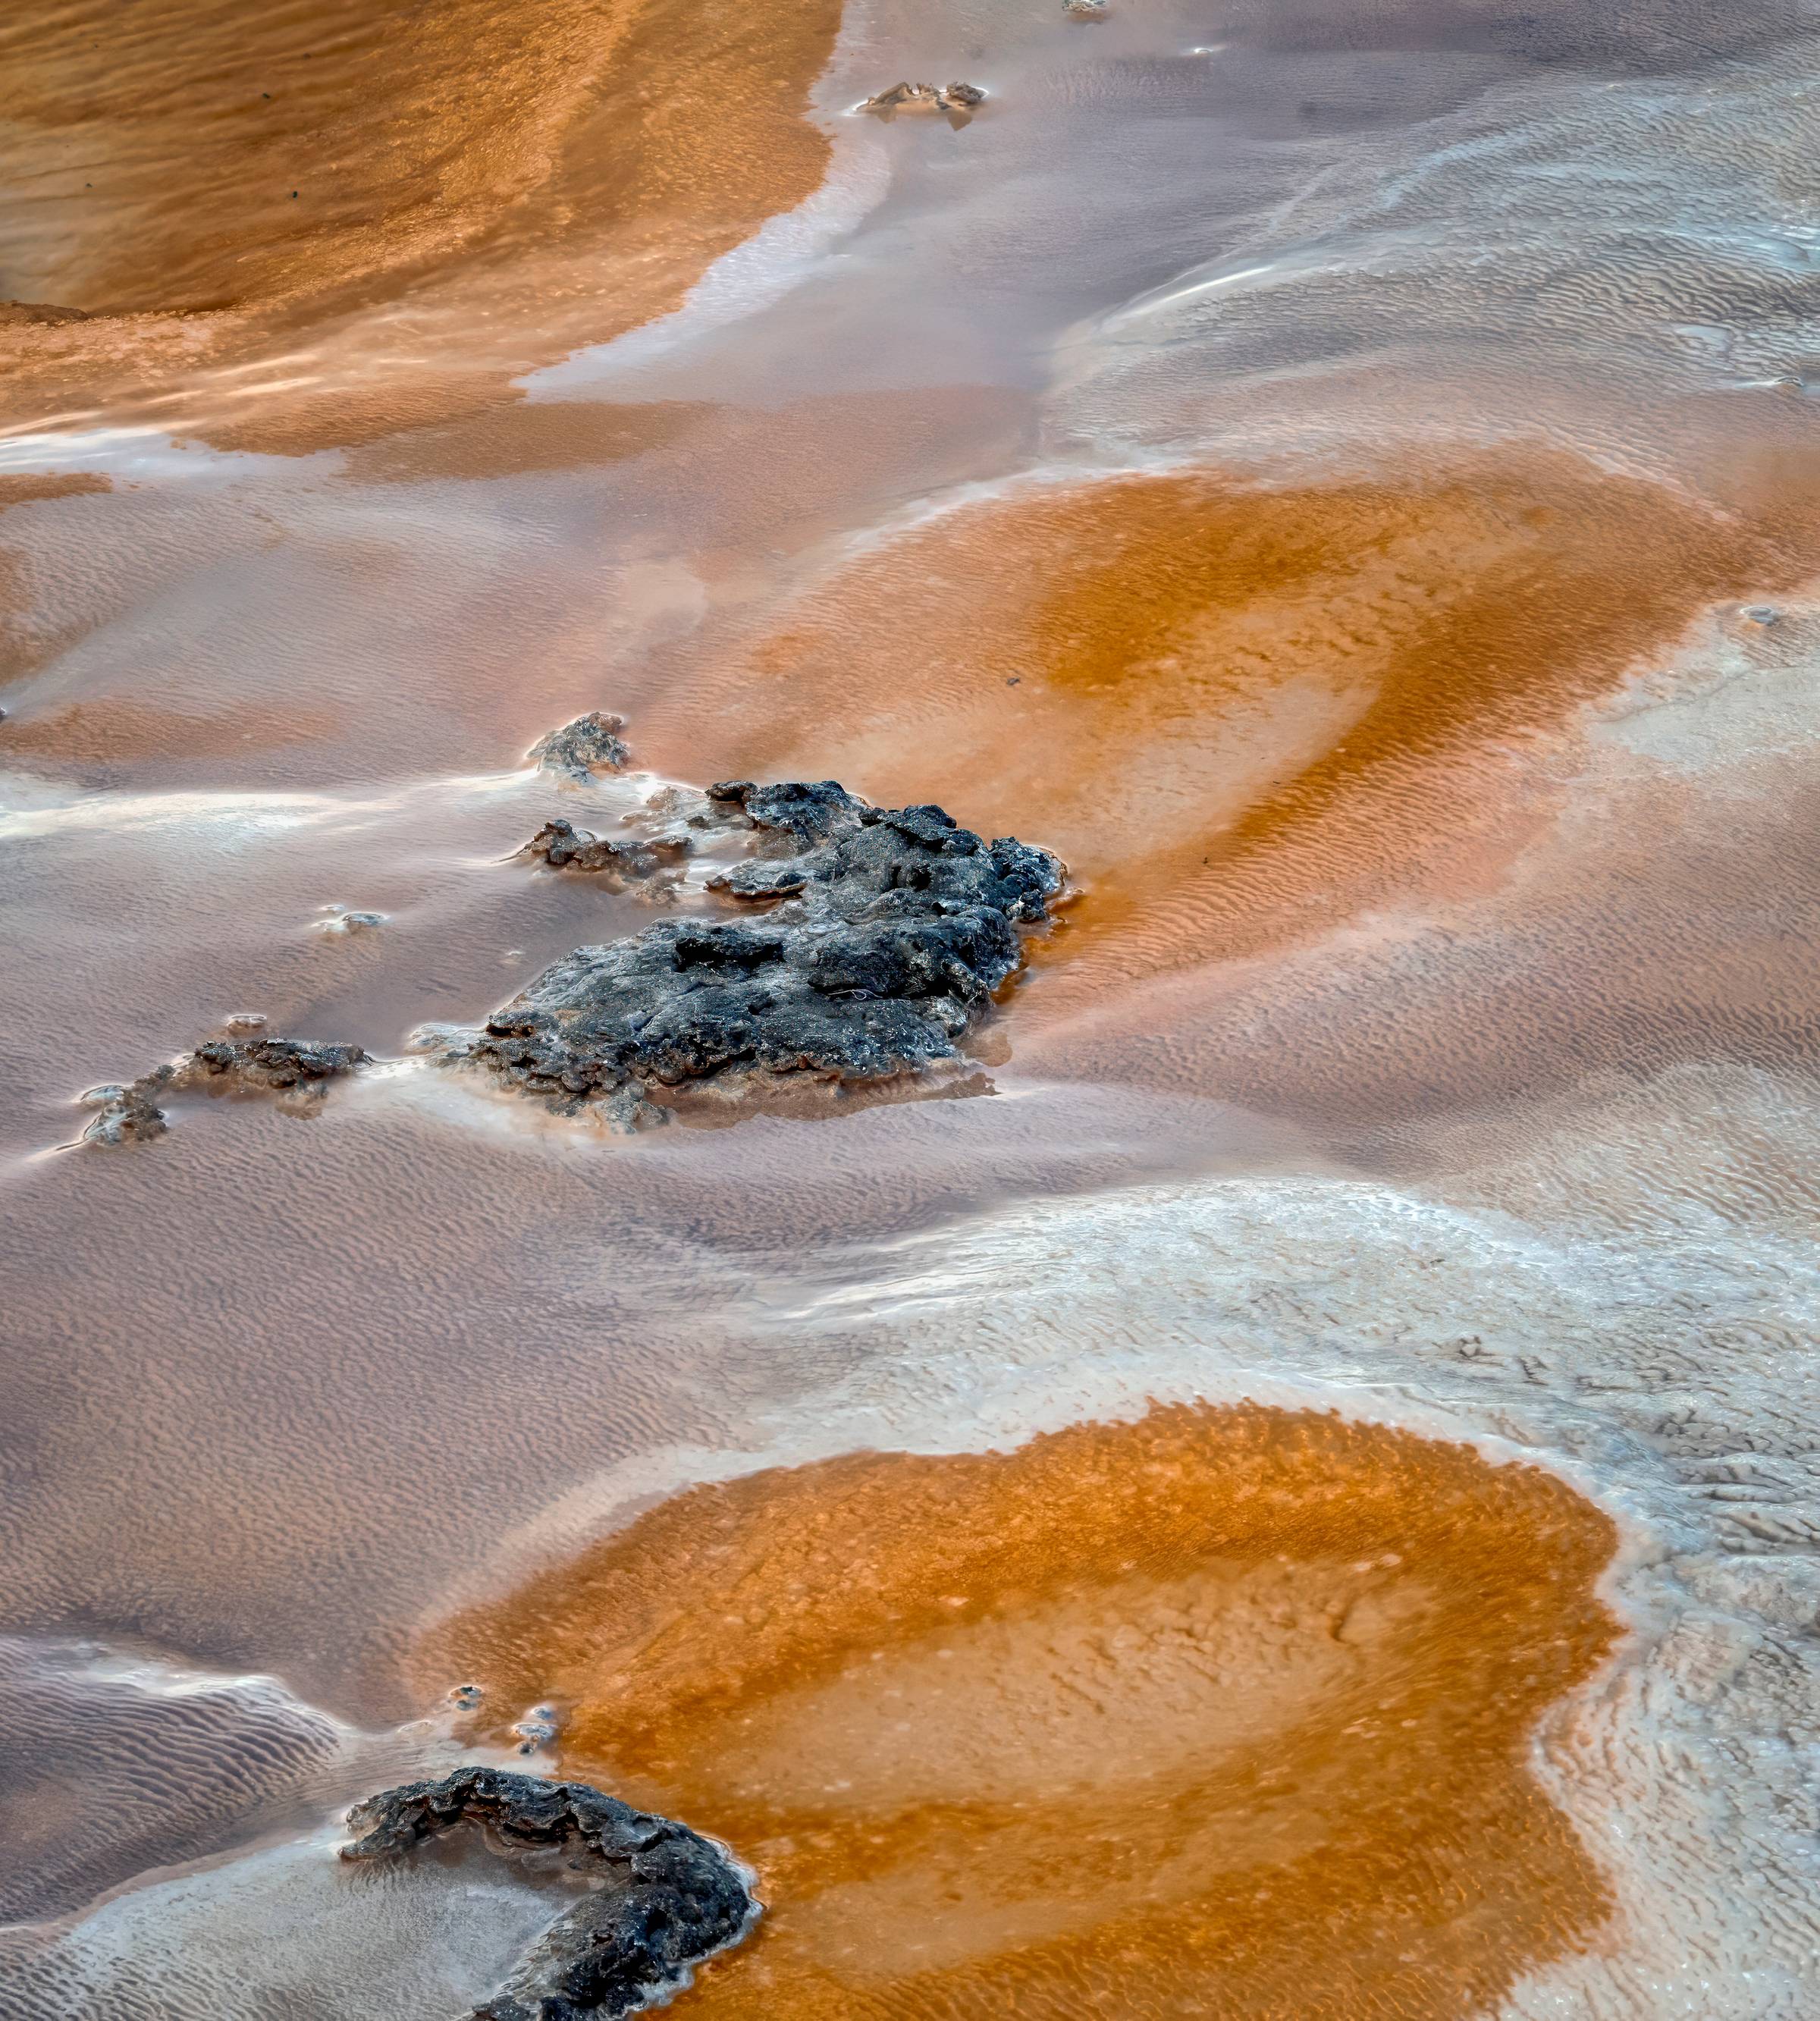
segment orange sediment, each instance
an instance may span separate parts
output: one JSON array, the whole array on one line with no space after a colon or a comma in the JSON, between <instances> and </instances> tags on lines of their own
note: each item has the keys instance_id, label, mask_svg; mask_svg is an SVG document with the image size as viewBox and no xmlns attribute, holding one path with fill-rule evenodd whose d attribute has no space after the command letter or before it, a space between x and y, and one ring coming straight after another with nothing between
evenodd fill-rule
<instances>
[{"instance_id":1,"label":"orange sediment","mask_svg":"<svg viewBox=\"0 0 1820 2021\"><path fill-rule=\"evenodd\" d=\"M474 1675L504 1722L544 1698L563 1712L562 1767L724 1837L757 1867L768 1915L752 1944L706 1971L688 2004L704 2016L1139 2016L1439 2017L1483 2012L1523 1974L1593 1941L1611 1910L1607 1886L1529 1764L1538 1718L1600 1662L1616 1631L1593 1589L1615 1543L1611 1521L1552 1475L1393 1429L1260 1407L1167 1407L1134 1424L1078 1426L999 1455L863 1454L693 1489L660 1505L581 1557L436 1631L420 1658L425 1688Z\"/></svg>"},{"instance_id":2,"label":"orange sediment","mask_svg":"<svg viewBox=\"0 0 1820 2021\"><path fill-rule=\"evenodd\" d=\"M21 304L0 321L14 420L161 395L146 411L165 425L243 446L286 449L363 439L492 403L513 373L673 308L708 263L817 187L828 144L806 117L808 89L828 57L839 16L835 0L770 11L721 0L539 0L515 5L494 0L286 0L252 10L225 0L144 0L126 11L100 0L23 0L0 27L9 101L0 114L0 174L14 197L0 230L0 271ZM197 374L237 362L250 367L238 399L232 385L197 386Z\"/></svg>"},{"instance_id":3,"label":"orange sediment","mask_svg":"<svg viewBox=\"0 0 1820 2021\"><path fill-rule=\"evenodd\" d=\"M53 475L10 474L0 476L0 513L16 506L64 497L107 493L113 486L110 476L96 473L73 473Z\"/></svg>"},{"instance_id":4,"label":"orange sediment","mask_svg":"<svg viewBox=\"0 0 1820 2021\"><path fill-rule=\"evenodd\" d=\"M1611 476L1569 458L1513 453L1474 468L1294 484L1254 484L1213 471L1035 485L952 511L847 563L742 654L726 654L641 724L658 761L719 770L830 772L883 800L939 799L974 826L1041 840L1062 852L1086 887L1049 1002L1196 961L1258 952L1420 890L1482 888L1550 806L1531 740L1567 731L1576 706L1611 689L1715 600L1763 595L1806 574L1815 501L1785 493L1719 512L1658 484ZM707 722L714 751L683 748Z\"/></svg>"}]
</instances>

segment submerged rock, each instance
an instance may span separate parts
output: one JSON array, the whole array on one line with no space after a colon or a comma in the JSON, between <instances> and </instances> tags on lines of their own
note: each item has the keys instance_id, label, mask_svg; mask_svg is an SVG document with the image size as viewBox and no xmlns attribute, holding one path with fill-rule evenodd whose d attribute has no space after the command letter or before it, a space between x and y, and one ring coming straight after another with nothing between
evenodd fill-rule
<instances>
[{"instance_id":1,"label":"submerged rock","mask_svg":"<svg viewBox=\"0 0 1820 2021\"><path fill-rule=\"evenodd\" d=\"M130 1084L107 1084L88 1090L80 1098L82 1104L96 1112L82 1132L84 1141L112 1145L155 1138L169 1127L165 1112L158 1105L158 1098L174 1083L178 1068L169 1063Z\"/></svg>"},{"instance_id":2,"label":"submerged rock","mask_svg":"<svg viewBox=\"0 0 1820 2021\"><path fill-rule=\"evenodd\" d=\"M625 764L630 752L619 734L626 726L623 718L593 711L544 736L526 756L542 770L584 780L600 773L617 771Z\"/></svg>"},{"instance_id":3,"label":"submerged rock","mask_svg":"<svg viewBox=\"0 0 1820 2021\"><path fill-rule=\"evenodd\" d=\"M323 1097L328 1080L351 1071L369 1057L358 1046L278 1039L235 1037L207 1041L176 1061L166 1063L132 1083L93 1088L82 1099L97 1112L82 1134L86 1141L110 1144L156 1137L169 1127L160 1098L198 1088L273 1094L293 1109L306 1109Z\"/></svg>"},{"instance_id":4,"label":"submerged rock","mask_svg":"<svg viewBox=\"0 0 1820 2021\"><path fill-rule=\"evenodd\" d=\"M554 1742L559 1727L555 1708L545 1704L532 1708L509 1728L517 1744L517 1753L526 1756Z\"/></svg>"},{"instance_id":5,"label":"submerged rock","mask_svg":"<svg viewBox=\"0 0 1820 2021\"><path fill-rule=\"evenodd\" d=\"M733 781L709 788L707 799L723 822L752 831L753 853L708 880L747 916L661 922L619 942L580 949L552 964L446 1058L472 1061L564 1107L599 1105L610 1120L632 1128L660 1119L656 1104L708 1083L726 1092L773 1092L783 1083L852 1085L890 1083L959 1057L956 1042L988 1008L993 992L1023 964L1023 930L1043 923L1065 881L1063 867L1050 853L1006 837L988 843L934 806L875 809L831 781L762 785Z\"/></svg>"},{"instance_id":6,"label":"submerged rock","mask_svg":"<svg viewBox=\"0 0 1820 2021\"><path fill-rule=\"evenodd\" d=\"M602 1887L552 1924L526 1954L500 1992L475 2012L482 2021L572 2021L584 2015L621 2016L673 1993L702 1958L739 1940L759 1910L728 1855L684 1826L635 1809L583 1783L557 1782L482 1767L467 1767L438 1781L415 1782L380 1793L349 1812L348 1824L362 1836L340 1849L343 1859L358 1861L396 1856L466 1820L484 1825L513 1849L570 1848L575 1869L599 1869Z\"/></svg>"},{"instance_id":7,"label":"submerged rock","mask_svg":"<svg viewBox=\"0 0 1820 2021\"><path fill-rule=\"evenodd\" d=\"M374 910L351 910L337 902L321 909L325 916L314 923L315 932L334 938L348 937L376 931L386 923L386 916Z\"/></svg>"}]
</instances>

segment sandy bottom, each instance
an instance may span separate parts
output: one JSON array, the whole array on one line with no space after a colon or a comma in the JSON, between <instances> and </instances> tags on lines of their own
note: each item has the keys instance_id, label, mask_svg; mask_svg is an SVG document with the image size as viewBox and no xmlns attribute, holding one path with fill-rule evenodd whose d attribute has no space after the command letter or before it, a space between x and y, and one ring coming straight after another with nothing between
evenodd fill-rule
<instances>
[{"instance_id":1,"label":"sandy bottom","mask_svg":"<svg viewBox=\"0 0 1820 2021\"><path fill-rule=\"evenodd\" d=\"M1531 1772L1535 1720L1611 1648L1615 1625L1592 1591L1616 1539L1610 1520L1552 1477L1392 1431L1310 1415L1176 1407L1125 1426L1076 1427L998 1456L861 1455L687 1491L508 1600L440 1631L420 1674L473 1677L506 1707L548 1700L563 1711L560 1764L719 1833L757 1866L770 1913L751 1954L711 1969L692 2003L703 2013L952 2014L1461 2015L1483 2011L1520 1974L1591 1940L1612 1906L1597 1870Z\"/></svg>"}]
</instances>

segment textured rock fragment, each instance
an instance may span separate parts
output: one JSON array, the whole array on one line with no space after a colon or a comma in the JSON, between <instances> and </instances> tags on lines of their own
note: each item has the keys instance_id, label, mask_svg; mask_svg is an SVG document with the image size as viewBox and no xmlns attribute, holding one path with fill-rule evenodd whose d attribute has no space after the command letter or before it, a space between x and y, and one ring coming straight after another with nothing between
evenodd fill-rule
<instances>
[{"instance_id":1,"label":"textured rock fragment","mask_svg":"<svg viewBox=\"0 0 1820 2021\"><path fill-rule=\"evenodd\" d=\"M993 992L1023 964L1023 930L1044 922L1063 883L1062 865L1049 853L1007 838L988 843L934 806L881 810L828 781L759 785L738 781L710 787L707 798L727 821L751 831L751 854L708 880L746 916L664 921L612 945L581 948L553 964L492 1018L458 1055L489 1065L513 1083L565 1105L612 1103L631 1127L655 1118L643 1111L686 1085L743 1077L763 1087L793 1078L847 1084L888 1082L957 1058L956 1040L988 1007Z\"/></svg>"},{"instance_id":2,"label":"textured rock fragment","mask_svg":"<svg viewBox=\"0 0 1820 2021\"><path fill-rule=\"evenodd\" d=\"M566 1848L577 1870L599 1870L601 1888L551 1925L519 1964L503 1988L475 2012L483 2021L570 2021L584 2015L621 2016L674 1992L701 1960L739 1939L758 1909L729 1856L685 1826L639 1811L583 1783L556 1782L481 1767L468 1767L438 1781L417 1782L379 1793L349 1813L348 1824L361 1836L340 1850L343 1859L358 1861L396 1856L466 1820L482 1825L511 1849Z\"/></svg>"},{"instance_id":3,"label":"textured rock fragment","mask_svg":"<svg viewBox=\"0 0 1820 2021\"><path fill-rule=\"evenodd\" d=\"M351 910L338 903L323 908L326 916L315 923L314 931L333 938L351 937L378 930L386 923L386 916L373 910Z\"/></svg>"},{"instance_id":4,"label":"textured rock fragment","mask_svg":"<svg viewBox=\"0 0 1820 2021\"><path fill-rule=\"evenodd\" d=\"M96 1112L83 1131L84 1141L113 1145L151 1138L162 1134L169 1126L164 1110L158 1105L158 1097L176 1085L178 1067L169 1062L129 1084L104 1084L87 1091L81 1098L82 1104Z\"/></svg>"},{"instance_id":5,"label":"textured rock fragment","mask_svg":"<svg viewBox=\"0 0 1820 2021\"><path fill-rule=\"evenodd\" d=\"M595 711L583 716L543 737L526 755L542 770L584 780L600 774L619 770L626 763L630 752L619 734L626 727L623 718Z\"/></svg>"},{"instance_id":6,"label":"textured rock fragment","mask_svg":"<svg viewBox=\"0 0 1820 2021\"><path fill-rule=\"evenodd\" d=\"M959 80L941 87L930 83L901 81L863 102L859 110L888 116L901 112L937 111L963 119L983 102L987 94L981 88Z\"/></svg>"},{"instance_id":7,"label":"textured rock fragment","mask_svg":"<svg viewBox=\"0 0 1820 2021\"><path fill-rule=\"evenodd\" d=\"M519 853L555 868L601 875L616 887L654 878L681 864L690 854L691 843L682 832L630 833L622 837L599 836L559 817L547 821Z\"/></svg>"},{"instance_id":8,"label":"textured rock fragment","mask_svg":"<svg viewBox=\"0 0 1820 2021\"><path fill-rule=\"evenodd\" d=\"M272 1094L293 1109L308 1108L326 1094L327 1082L365 1063L369 1055L359 1046L258 1037L231 1037L206 1041L176 1061L166 1063L129 1085L111 1084L90 1090L82 1099L96 1112L82 1134L86 1141L111 1144L156 1137L169 1126L159 1100L166 1095L201 1088Z\"/></svg>"}]
</instances>

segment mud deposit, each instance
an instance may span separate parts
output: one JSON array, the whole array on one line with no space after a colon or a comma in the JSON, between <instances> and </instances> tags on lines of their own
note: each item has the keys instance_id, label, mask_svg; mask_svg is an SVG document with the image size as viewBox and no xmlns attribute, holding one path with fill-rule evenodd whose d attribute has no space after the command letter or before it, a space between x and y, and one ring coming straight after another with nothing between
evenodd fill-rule
<instances>
[{"instance_id":1,"label":"mud deposit","mask_svg":"<svg viewBox=\"0 0 1820 2021\"><path fill-rule=\"evenodd\" d=\"M678 1920L496 1830L440 1833L401 1859L339 1860L351 1806L467 1772L577 1781L723 1849L764 1914L675 1992L675 2014L1057 2021L1813 2021L1820 1806L1820 212L1814 196L1820 27L1796 0L839 0L778 9L679 0L21 0L0 20L0 2007L24 2021L441 2021L555 1996L513 1975L559 1951L594 1986L626 1933L674 1979L699 1953Z\"/></svg>"}]
</instances>

